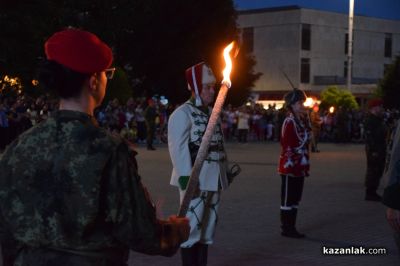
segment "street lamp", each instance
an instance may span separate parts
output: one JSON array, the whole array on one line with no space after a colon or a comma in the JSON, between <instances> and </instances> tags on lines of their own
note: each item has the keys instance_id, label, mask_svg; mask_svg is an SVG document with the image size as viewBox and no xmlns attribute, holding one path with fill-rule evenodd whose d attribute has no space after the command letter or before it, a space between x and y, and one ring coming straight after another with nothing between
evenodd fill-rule
<instances>
[{"instance_id":1,"label":"street lamp","mask_svg":"<svg viewBox=\"0 0 400 266\"><path fill-rule=\"evenodd\" d=\"M354 7L354 0L349 0L349 17L348 36L348 54L347 73L347 88L350 92L351 91L352 77L352 56L353 36L353 27Z\"/></svg>"}]
</instances>

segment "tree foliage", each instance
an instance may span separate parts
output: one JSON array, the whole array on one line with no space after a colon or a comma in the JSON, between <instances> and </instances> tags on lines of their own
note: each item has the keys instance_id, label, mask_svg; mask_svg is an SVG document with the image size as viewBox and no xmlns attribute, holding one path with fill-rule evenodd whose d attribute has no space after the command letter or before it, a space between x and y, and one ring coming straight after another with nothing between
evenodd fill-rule
<instances>
[{"instance_id":1,"label":"tree foliage","mask_svg":"<svg viewBox=\"0 0 400 266\"><path fill-rule=\"evenodd\" d=\"M132 90L127 77L126 73L123 69L119 68L117 68L114 74L114 75L113 79L108 81L107 89L104 102L107 102L116 98L120 101L118 102L125 103L131 96L132 98Z\"/></svg>"},{"instance_id":2,"label":"tree foliage","mask_svg":"<svg viewBox=\"0 0 400 266\"><path fill-rule=\"evenodd\" d=\"M39 60L44 57L43 44L51 34L68 26L84 29L93 32L112 46L115 57L115 65L120 66L125 70L135 96L150 96L154 94L165 95L174 103L183 101L189 96L184 75L184 70L194 64L204 60L210 64L219 79L224 65L222 58L222 50L230 41L238 39L237 17L232 0L188 0L184 1L172 0L125 0L103 1L79 0L60 1L40 0L16 0L0 2L0 22L3 32L0 41L0 76L6 74L20 75L25 86L29 86L35 75L35 70ZM245 100L259 74L252 71L256 61L243 49L235 61L232 76L233 85L228 100L235 104L239 104Z\"/></svg>"},{"instance_id":3,"label":"tree foliage","mask_svg":"<svg viewBox=\"0 0 400 266\"><path fill-rule=\"evenodd\" d=\"M349 90L345 89L341 89L336 86L330 86L321 92L321 108L326 109L330 107L331 106L333 106L337 108L341 107L343 109L356 109L359 107L356 100L354 96Z\"/></svg>"},{"instance_id":4,"label":"tree foliage","mask_svg":"<svg viewBox=\"0 0 400 266\"><path fill-rule=\"evenodd\" d=\"M378 95L383 98L385 107L390 109L394 108L400 110L400 100L399 102L400 96L400 56L397 57L393 64L389 65L384 77L380 82L378 88Z\"/></svg>"}]
</instances>

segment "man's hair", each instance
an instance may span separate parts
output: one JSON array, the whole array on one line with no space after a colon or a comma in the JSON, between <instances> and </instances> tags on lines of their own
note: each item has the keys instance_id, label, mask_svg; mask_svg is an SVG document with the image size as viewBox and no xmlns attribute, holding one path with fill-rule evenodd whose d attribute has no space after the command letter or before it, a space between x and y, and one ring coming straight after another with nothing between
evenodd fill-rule
<instances>
[{"instance_id":1,"label":"man's hair","mask_svg":"<svg viewBox=\"0 0 400 266\"><path fill-rule=\"evenodd\" d=\"M80 94L85 81L90 75L77 72L70 69L54 61L45 59L40 65L38 74L39 82L47 90L55 92L59 97L65 99L78 97Z\"/></svg>"},{"instance_id":2,"label":"man's hair","mask_svg":"<svg viewBox=\"0 0 400 266\"><path fill-rule=\"evenodd\" d=\"M291 105L296 103L298 101L305 101L307 97L304 91L303 91L296 88L284 95L284 99L286 108L290 108Z\"/></svg>"}]
</instances>

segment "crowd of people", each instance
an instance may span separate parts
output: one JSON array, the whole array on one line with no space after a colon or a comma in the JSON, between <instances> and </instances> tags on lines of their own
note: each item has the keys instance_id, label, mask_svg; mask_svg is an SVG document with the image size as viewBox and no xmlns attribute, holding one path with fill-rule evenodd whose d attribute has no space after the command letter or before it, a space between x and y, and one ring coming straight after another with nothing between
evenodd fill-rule
<instances>
[{"instance_id":1,"label":"crowd of people","mask_svg":"<svg viewBox=\"0 0 400 266\"><path fill-rule=\"evenodd\" d=\"M146 126L146 110L150 102L144 98L130 98L124 104L117 99L111 100L95 110L95 117L101 127L105 128L111 132L116 133L133 143L143 144L147 143L149 149L149 140L147 140L149 119L154 119L154 143L167 143L167 128L168 118L178 105L165 104L153 97L155 113L153 118L148 117ZM285 109L278 109L273 105L269 105L266 110L261 104L252 104L239 107L227 105L222 115L222 124L225 140L230 141L236 141L243 143L250 141L278 141L280 137L281 126L286 114ZM48 95L33 98L23 94L15 97L0 96L0 130L1 134L0 149L2 149L22 132L46 119L50 113L57 109L58 101ZM364 142L364 123L366 111L362 110L349 110L339 109L333 113L326 110L318 110L316 119L320 121L316 124L314 120L313 107L310 111L310 121L314 129L319 127L318 142L337 142L342 143L347 142L360 143ZM383 116L386 123L390 124L393 118L397 118L398 111L386 111Z\"/></svg>"},{"instance_id":2,"label":"crowd of people","mask_svg":"<svg viewBox=\"0 0 400 266\"><path fill-rule=\"evenodd\" d=\"M277 109L272 105L265 109L259 103L234 108L228 105L213 129L208 132L209 121L215 96L215 77L211 69L203 62L188 68L185 73L191 97L180 106L173 107L155 99L130 99L123 105L116 99L103 104L108 80L112 79L115 70L112 66L113 56L111 48L92 33L76 29L65 29L52 35L44 44L46 57L39 69L39 78L47 90L53 90L59 97L59 101L47 95L35 99L21 94L15 97L0 96L0 111L1 149L9 145L0 157L0 237L4 265L82 265L95 266L127 265L130 250L152 255L172 256L180 249L183 266L207 266L209 245L213 244L222 195L240 171L233 171L228 162L223 139L244 143L250 141L280 141L281 149L279 158L278 173L282 178L280 212L282 236L292 238L305 238L304 234L297 231L296 220L305 180L310 170L309 143L313 152L318 152L318 141L361 142L365 139L367 158L366 192L365 200L381 202L382 198L376 192L383 170L386 147L387 126L395 125L396 112L383 112L383 100L377 99L368 103L368 112L339 109L335 112L326 112L315 105L308 109L304 106L307 95L301 90L295 89L284 96L285 109ZM154 150L153 140L167 141L173 167L170 184L178 189L180 200L180 214L164 219L158 218L155 206L138 172L137 153L130 142L147 143L147 150ZM400 207L398 171L399 146L398 129L392 133L388 172L390 183L385 189L382 201L387 207L387 220L394 230L396 241L400 241ZM205 141L211 144L203 150ZM19 135L31 127L29 133ZM193 174L198 164L198 174Z\"/></svg>"}]
</instances>

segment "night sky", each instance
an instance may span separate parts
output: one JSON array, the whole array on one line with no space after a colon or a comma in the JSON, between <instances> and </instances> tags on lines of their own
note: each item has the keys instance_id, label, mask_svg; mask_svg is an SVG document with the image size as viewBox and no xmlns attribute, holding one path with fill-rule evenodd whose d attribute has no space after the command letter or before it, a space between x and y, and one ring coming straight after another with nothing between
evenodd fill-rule
<instances>
[{"instance_id":1,"label":"night sky","mask_svg":"<svg viewBox=\"0 0 400 266\"><path fill-rule=\"evenodd\" d=\"M254 9L281 6L296 5L307 8L337 12L344 13L349 13L349 0L234 0L236 6L238 10ZM396 20L400 20L400 0L355 0L355 6L354 11L355 15L359 15Z\"/></svg>"}]
</instances>

